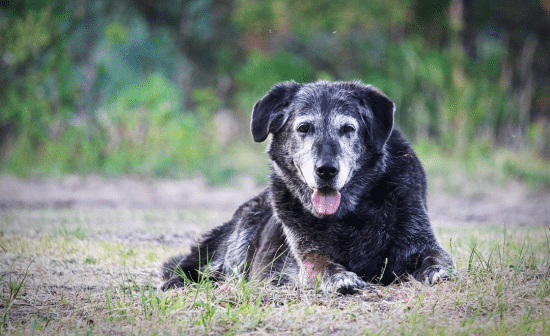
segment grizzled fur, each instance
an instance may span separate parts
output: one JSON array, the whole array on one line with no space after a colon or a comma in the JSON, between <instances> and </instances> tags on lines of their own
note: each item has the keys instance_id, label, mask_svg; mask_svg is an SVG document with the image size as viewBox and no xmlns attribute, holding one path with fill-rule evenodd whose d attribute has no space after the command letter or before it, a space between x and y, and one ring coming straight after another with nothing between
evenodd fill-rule
<instances>
[{"instance_id":1,"label":"grizzled fur","mask_svg":"<svg viewBox=\"0 0 550 336\"><path fill-rule=\"evenodd\" d=\"M202 274L215 278L227 275L243 276L248 279L267 279L277 284L316 285L325 292L347 292L366 287L368 281L387 284L410 275L427 285L457 274L454 263L437 241L427 215L425 173L414 152L398 131L393 128L394 103L375 88L358 82L334 82L320 81L306 84L287 82L276 84L253 108L251 129L254 140L260 142L273 135L267 151L272 163L271 183L266 190L241 206L230 221L206 234L198 245L193 247L188 255L170 258L163 264L164 290L184 285L185 279L197 282ZM339 204L331 214L316 211L312 195L315 190L321 195L338 196Z\"/></svg>"}]
</instances>

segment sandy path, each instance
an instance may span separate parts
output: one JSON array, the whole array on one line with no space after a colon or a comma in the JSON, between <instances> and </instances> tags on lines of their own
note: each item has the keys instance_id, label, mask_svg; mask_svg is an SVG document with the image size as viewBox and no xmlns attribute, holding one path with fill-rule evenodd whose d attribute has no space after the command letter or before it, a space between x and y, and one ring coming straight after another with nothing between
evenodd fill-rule
<instances>
[{"instance_id":1,"label":"sandy path","mask_svg":"<svg viewBox=\"0 0 550 336\"><path fill-rule=\"evenodd\" d=\"M241 204L262 190L265 186L256 184L251 178L242 177L229 186L208 186L202 178L185 180L163 179L146 179L129 176L114 178L104 178L94 175L84 177L73 175L69 175L61 178L21 179L8 175L0 175L0 209L24 208L29 209L52 208L60 209L73 208L120 209L170 209L174 210L199 209L229 213L220 217L226 217ZM506 226L523 226L550 225L550 190L533 190L520 183L512 182L505 186L491 187L482 195L469 196L439 192L432 192L429 196L429 211L434 226L442 226L466 224L476 224Z\"/></svg>"}]
</instances>

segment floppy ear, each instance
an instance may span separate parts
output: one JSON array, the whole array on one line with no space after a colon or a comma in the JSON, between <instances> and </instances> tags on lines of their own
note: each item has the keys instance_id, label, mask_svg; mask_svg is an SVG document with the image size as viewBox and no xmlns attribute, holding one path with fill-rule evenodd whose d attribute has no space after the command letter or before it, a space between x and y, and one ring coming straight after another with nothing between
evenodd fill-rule
<instances>
[{"instance_id":1,"label":"floppy ear","mask_svg":"<svg viewBox=\"0 0 550 336\"><path fill-rule=\"evenodd\" d=\"M389 138L393 129L395 106L393 102L379 90L370 85L364 85L360 83L352 83L351 88L356 94L360 102L363 106L368 107L362 114L363 119L366 124L368 135L374 146L379 153L381 152L385 144ZM369 108L372 113L368 112Z\"/></svg>"},{"instance_id":2,"label":"floppy ear","mask_svg":"<svg viewBox=\"0 0 550 336\"><path fill-rule=\"evenodd\" d=\"M275 133L279 131L285 123L288 118L288 114L285 110L292 100L300 85L291 80L286 82L278 83L261 99L254 105L251 120L251 131L255 142L261 142L265 140L269 133Z\"/></svg>"}]
</instances>

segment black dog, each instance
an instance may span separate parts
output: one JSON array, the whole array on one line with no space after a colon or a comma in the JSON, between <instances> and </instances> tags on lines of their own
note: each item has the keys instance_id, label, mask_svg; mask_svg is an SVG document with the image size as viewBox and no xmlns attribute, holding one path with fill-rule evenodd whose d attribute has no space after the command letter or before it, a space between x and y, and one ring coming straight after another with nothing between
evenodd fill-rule
<instances>
[{"instance_id":1,"label":"black dog","mask_svg":"<svg viewBox=\"0 0 550 336\"><path fill-rule=\"evenodd\" d=\"M396 279L411 275L419 281L429 284L456 274L454 263L437 241L427 215L425 173L411 147L393 127L395 104L377 89L358 82L317 82L305 84L286 82L275 85L268 94L255 104L252 115L251 129L254 141L261 142L273 134L267 151L272 163L271 183L266 190L240 207L230 221L208 233L198 245L193 247L190 254L171 258L163 264L164 290L184 285L185 279L197 281L202 273L215 278L221 275L236 275L257 279L268 279L276 283L316 286L325 292L346 292L366 287L366 281L388 284Z\"/></svg>"}]
</instances>

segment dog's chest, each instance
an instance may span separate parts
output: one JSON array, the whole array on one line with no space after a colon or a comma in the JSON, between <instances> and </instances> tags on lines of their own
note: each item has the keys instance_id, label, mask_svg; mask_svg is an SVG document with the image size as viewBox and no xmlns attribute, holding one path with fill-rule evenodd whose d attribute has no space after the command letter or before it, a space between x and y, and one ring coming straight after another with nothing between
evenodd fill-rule
<instances>
[{"instance_id":1,"label":"dog's chest","mask_svg":"<svg viewBox=\"0 0 550 336\"><path fill-rule=\"evenodd\" d=\"M291 220L286 223L300 243L307 249L314 250L324 255L328 256L333 260L342 264L352 270L359 270L364 268L366 264L378 263L381 255L385 255L388 247L391 241L389 234L385 229L383 225L373 225L364 222L369 219L353 218L355 220L325 221L314 218L305 221L303 217L301 222Z\"/></svg>"}]
</instances>

